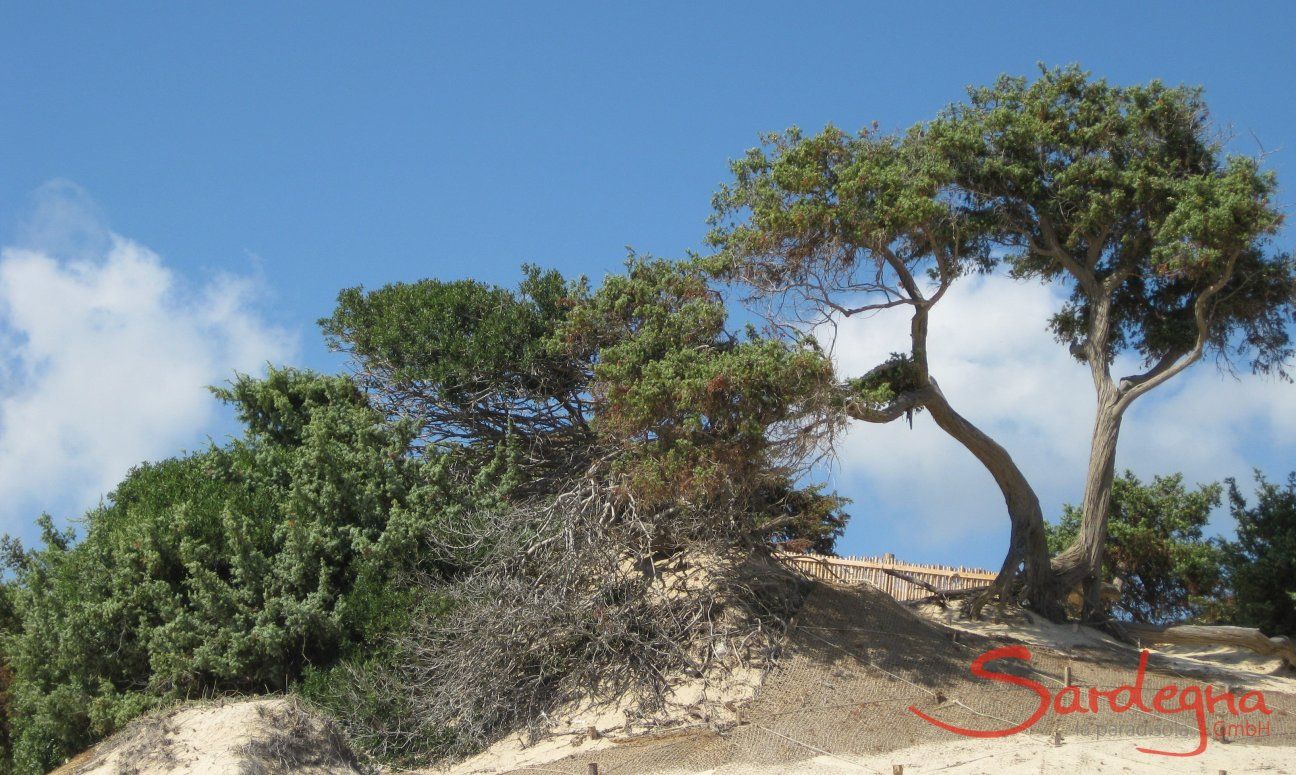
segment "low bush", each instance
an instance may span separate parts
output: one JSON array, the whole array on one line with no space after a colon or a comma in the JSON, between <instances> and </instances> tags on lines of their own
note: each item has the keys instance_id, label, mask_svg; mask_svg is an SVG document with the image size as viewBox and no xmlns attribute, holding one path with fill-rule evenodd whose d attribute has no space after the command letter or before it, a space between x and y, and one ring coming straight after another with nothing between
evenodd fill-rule
<instances>
[{"instance_id":1,"label":"low bush","mask_svg":"<svg viewBox=\"0 0 1296 775\"><path fill-rule=\"evenodd\" d=\"M434 463L410 458L411 431L374 410L349 378L275 369L264 381L243 377L218 392L247 426L245 437L227 445L134 469L103 505L84 516L81 540L43 516L41 546L30 551L8 543L11 578L3 588L8 618L3 648L11 683L0 686L8 706L7 772L41 773L159 703L222 693L283 691L310 671L333 665L357 644L375 641L405 626L413 606L398 576L417 566L418 540L447 486Z\"/></svg>"}]
</instances>

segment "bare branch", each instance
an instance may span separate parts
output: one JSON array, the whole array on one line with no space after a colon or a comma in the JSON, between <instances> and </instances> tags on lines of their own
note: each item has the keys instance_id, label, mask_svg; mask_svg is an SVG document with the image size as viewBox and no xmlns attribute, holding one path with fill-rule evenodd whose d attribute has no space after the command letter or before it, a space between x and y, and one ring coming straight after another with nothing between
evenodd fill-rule
<instances>
[{"instance_id":1,"label":"bare branch","mask_svg":"<svg viewBox=\"0 0 1296 775\"><path fill-rule=\"evenodd\" d=\"M1216 280L1199 294L1193 305L1194 319L1197 330L1197 337L1191 350L1141 381L1131 384L1123 392L1115 407L1118 413L1123 412L1134 400L1175 376L1200 359L1210 338L1210 329L1213 321L1212 302L1215 296L1224 289L1232 278L1241 251L1235 250L1230 253L1224 269Z\"/></svg>"}]
</instances>

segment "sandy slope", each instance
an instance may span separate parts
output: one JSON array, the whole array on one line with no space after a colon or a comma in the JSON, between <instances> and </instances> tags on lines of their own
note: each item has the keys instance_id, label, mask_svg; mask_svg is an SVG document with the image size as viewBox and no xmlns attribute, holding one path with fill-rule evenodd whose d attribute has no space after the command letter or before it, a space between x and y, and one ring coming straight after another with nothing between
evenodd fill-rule
<instances>
[{"instance_id":1,"label":"sandy slope","mask_svg":"<svg viewBox=\"0 0 1296 775\"><path fill-rule=\"evenodd\" d=\"M988 610L982 620L965 620L953 610L927 604L912 609L921 617L939 626L981 636L1028 644L1063 654L1107 649L1118 652L1130 652L1130 648L1098 630L1073 624L1057 624L1023 612L1016 612L1005 617ZM1177 671L1225 682L1244 683L1253 688L1278 692L1296 692L1296 673L1288 669L1280 657L1266 657L1244 648L1195 646L1160 644L1147 649Z\"/></svg>"},{"instance_id":2,"label":"sandy slope","mask_svg":"<svg viewBox=\"0 0 1296 775\"><path fill-rule=\"evenodd\" d=\"M304 710L292 699L276 698L238 702L212 702L187 706L135 720L126 729L55 771L55 775L268 775L272 773L301 773L305 775L349 775L360 772L357 760L331 725Z\"/></svg>"},{"instance_id":3,"label":"sandy slope","mask_svg":"<svg viewBox=\"0 0 1296 775\"><path fill-rule=\"evenodd\" d=\"M971 729L1002 729L1029 717L1039 701L1031 690L974 679L968 670L971 660L986 650L1005 645L1026 645L1033 657L1021 670L1000 666L1060 691L1068 667L1076 685L1112 688L1134 680L1139 652L1090 629L1035 621L1026 616L966 623L934 607L915 614L874 589L821 586L808 598L784 658L743 705L741 721L733 726L681 719L677 728L640 736L605 735L593 741L571 734L556 736L528 749L509 741L449 771L454 775L507 772L584 774L592 762L604 773L716 774L891 773L893 765L903 765L905 773L1189 773L1296 772L1296 681L1279 664L1231 650L1159 651L1149 656L1148 699L1161 686L1214 686L1263 691L1275 714L1268 717L1270 734L1209 743L1204 753L1186 759L1139 752L1138 747L1184 752L1197 746L1197 732L1192 717L1145 714L1046 715L1028 732L991 740L962 737L927 724L908 710L912 706L956 726Z\"/></svg>"},{"instance_id":4,"label":"sandy slope","mask_svg":"<svg viewBox=\"0 0 1296 775\"><path fill-rule=\"evenodd\" d=\"M680 684L669 713L653 720L629 719L616 704L572 709L556 720L551 735L531 746L515 735L448 771L452 775L516 772L585 775L593 762L602 774L741 775L823 773L890 773L900 764L906 773L1197 773L1296 773L1296 679L1278 663L1231 649L1166 649L1150 654L1146 693L1167 685L1228 687L1232 692L1262 691L1270 709L1268 734L1210 741L1203 755L1178 758L1141 753L1139 747L1186 752L1198 743L1193 717L1151 714L1046 715L1027 732L995 739L969 739L938 728L915 716L911 708L965 729L1002 729L1030 716L1039 703L1034 691L972 677L970 660L992 647L1026 645L1032 660L995 666L1060 692L1068 672L1077 686L1109 688L1133 681L1139 652L1087 628L1036 621L1027 615L968 622L935 607L912 612L876 590L820 584L807 599L778 666L768 672L733 675L710 686ZM194 705L138 722L59 771L59 775L129 773L136 775L311 773L337 775L361 770L331 726L284 699ZM1238 721L1222 713L1208 720Z\"/></svg>"},{"instance_id":5,"label":"sandy slope","mask_svg":"<svg viewBox=\"0 0 1296 775\"><path fill-rule=\"evenodd\" d=\"M920 775L939 772L943 775L1036 775L1053 773L1076 775L1104 774L1161 775L1168 772L1213 775L1220 773L1270 773L1277 775L1296 772L1296 749L1283 747L1233 746L1213 748L1193 759L1166 759L1136 752L1130 740L1064 742L1057 747L1045 739L1028 737L1007 742L1000 740L967 740L924 744L878 755L847 758L823 755L782 767L766 768L727 767L691 775L812 775L817 772L838 775L866 773L891 774L893 765L902 765L905 775ZM1182 746L1182 739L1149 737L1140 739L1137 744L1164 747Z\"/></svg>"}]
</instances>

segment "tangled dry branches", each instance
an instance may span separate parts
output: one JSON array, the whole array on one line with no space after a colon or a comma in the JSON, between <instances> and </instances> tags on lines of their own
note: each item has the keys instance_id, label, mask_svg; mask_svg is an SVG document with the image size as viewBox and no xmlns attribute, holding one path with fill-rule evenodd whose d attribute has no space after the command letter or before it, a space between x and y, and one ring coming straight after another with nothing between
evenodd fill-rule
<instances>
[{"instance_id":1,"label":"tangled dry branches","mask_svg":"<svg viewBox=\"0 0 1296 775\"><path fill-rule=\"evenodd\" d=\"M796 576L763 559L763 548L747 534L741 514L723 515L675 507L643 513L625 498L615 499L608 488L587 481L549 500L476 515L435 540L448 557L472 556L474 570L458 578L421 580L428 591L453 601L450 614L421 617L398 645L402 658L393 675L368 677L401 694L405 720L383 730L352 730L372 750L380 754L406 749L414 740L438 739L435 751L442 757L458 757L481 749L508 732L522 729L533 739L543 734L558 707L580 700L603 699L644 717L659 711L673 680L718 678L733 668L764 664L774 656L787 617L805 592Z\"/></svg>"}]
</instances>

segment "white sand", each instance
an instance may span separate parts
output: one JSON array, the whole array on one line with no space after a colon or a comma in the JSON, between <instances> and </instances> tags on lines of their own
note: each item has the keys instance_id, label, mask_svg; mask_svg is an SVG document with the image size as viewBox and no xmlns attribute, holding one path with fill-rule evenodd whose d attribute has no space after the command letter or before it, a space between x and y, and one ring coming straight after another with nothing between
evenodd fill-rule
<instances>
[{"instance_id":1,"label":"white sand","mask_svg":"<svg viewBox=\"0 0 1296 775\"><path fill-rule=\"evenodd\" d=\"M1159 775L1165 773L1235 774L1264 772L1276 775L1296 772L1296 748L1247 745L1213 745L1198 757L1180 758L1151 755L1134 750L1136 746L1181 750L1185 740L1157 738L1101 741L1078 739L1055 746L1044 738L1019 735L1011 740L962 740L921 745L870 757L822 756L780 768L725 768L689 775L791 775L879 773L890 775L893 765L902 765L905 775L941 772L950 775L1038 775L1050 773L1081 775L1108 773Z\"/></svg>"},{"instance_id":2,"label":"white sand","mask_svg":"<svg viewBox=\"0 0 1296 775\"><path fill-rule=\"evenodd\" d=\"M1119 651L1132 651L1136 649L1097 630L1075 624L1059 624L1019 612L1000 619L990 608L983 612L984 620L967 620L960 618L954 608L942 609L933 603L914 607L914 612L929 620L950 628L991 637L1011 638L1035 646L1063 653L1081 649L1102 648ZM1247 649L1232 647L1211 647L1162 644L1146 647L1149 652L1173 659L1179 672L1215 677L1227 681L1231 679L1246 683L1249 688L1271 691L1296 693L1296 673L1287 668L1281 657L1265 657Z\"/></svg>"},{"instance_id":3,"label":"white sand","mask_svg":"<svg viewBox=\"0 0 1296 775\"><path fill-rule=\"evenodd\" d=\"M420 770L425 773L444 772L448 775L479 775L528 768L544 771L544 766L575 754L596 751L614 745L614 740L648 732L668 732L671 728L694 725L700 721L723 721L736 715L736 710L748 702L759 686L762 670L734 670L723 680L710 685L694 680L683 681L675 686L667 696L665 709L649 718L627 718L625 704L613 702L596 706L580 705L565 709L556 717L552 730L544 739L529 745L521 733L511 734L476 756L467 759L446 770Z\"/></svg>"},{"instance_id":4,"label":"white sand","mask_svg":"<svg viewBox=\"0 0 1296 775\"><path fill-rule=\"evenodd\" d=\"M300 709L292 699L276 698L249 701L204 703L137 720L115 736L55 771L53 775L229 775L246 771L261 772L292 772L307 775L351 775L357 771L330 752L331 741L323 722ZM289 734L288 745L305 743L295 753L307 752L308 766L284 766L284 760L292 761L294 751L284 752L283 740L267 748L273 755L263 756L247 751L249 744L272 739L276 732Z\"/></svg>"}]
</instances>

